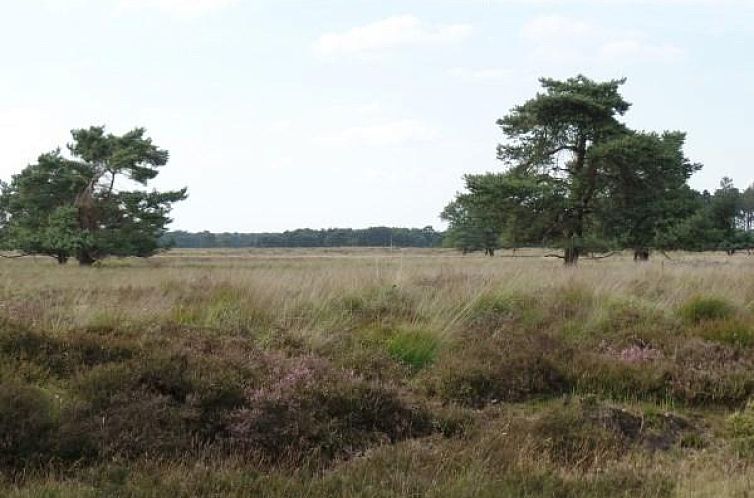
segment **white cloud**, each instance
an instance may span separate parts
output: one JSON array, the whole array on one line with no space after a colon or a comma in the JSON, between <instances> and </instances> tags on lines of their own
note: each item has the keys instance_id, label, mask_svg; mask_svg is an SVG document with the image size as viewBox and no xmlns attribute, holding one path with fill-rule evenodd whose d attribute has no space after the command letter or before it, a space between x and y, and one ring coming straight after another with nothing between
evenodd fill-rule
<instances>
[{"instance_id":1,"label":"white cloud","mask_svg":"<svg viewBox=\"0 0 754 498\"><path fill-rule=\"evenodd\" d=\"M332 147L352 147L365 146L374 147L403 145L410 143L430 141L438 136L437 130L429 124L417 119L401 119L366 125L360 125L327 131L315 136L313 140L315 144Z\"/></svg>"},{"instance_id":2,"label":"white cloud","mask_svg":"<svg viewBox=\"0 0 754 498\"><path fill-rule=\"evenodd\" d=\"M404 46L447 44L461 41L469 36L473 30L471 26L467 24L430 25L411 15L392 17L366 25L355 27L341 33L328 33L321 36L315 43L314 50L321 55L354 54L367 53Z\"/></svg>"},{"instance_id":3,"label":"white cloud","mask_svg":"<svg viewBox=\"0 0 754 498\"><path fill-rule=\"evenodd\" d=\"M598 33L594 26L582 20L560 16L553 15L536 18L526 23L523 27L521 33L523 37L529 41L540 43L558 41L565 39L581 38L594 36Z\"/></svg>"},{"instance_id":4,"label":"white cloud","mask_svg":"<svg viewBox=\"0 0 754 498\"><path fill-rule=\"evenodd\" d=\"M465 81L480 83L486 83L490 84L495 83L499 83L507 81L512 77L514 73L512 70L500 68L479 68L475 69L462 67L457 67L450 70L450 74Z\"/></svg>"},{"instance_id":5,"label":"white cloud","mask_svg":"<svg viewBox=\"0 0 754 498\"><path fill-rule=\"evenodd\" d=\"M689 5L712 6L717 7L730 5L735 6L754 7L754 3L750 0L477 0L486 3L491 1L495 1L500 4L558 5L600 5L605 6L616 5L652 5L656 6L661 5Z\"/></svg>"},{"instance_id":6,"label":"white cloud","mask_svg":"<svg viewBox=\"0 0 754 498\"><path fill-rule=\"evenodd\" d=\"M678 58L683 55L683 51L674 45L668 44L652 44L636 39L625 39L608 42L602 45L599 50L601 56L607 58L626 59L657 60L661 61L666 60L673 60Z\"/></svg>"},{"instance_id":7,"label":"white cloud","mask_svg":"<svg viewBox=\"0 0 754 498\"><path fill-rule=\"evenodd\" d=\"M0 164L0 179L9 180L11 174L16 173L36 160L40 154L51 151L58 147L64 148L65 144L70 140L68 129L61 119L66 113L58 109L45 109L29 107L0 107L0 133L11 147L4 147L3 154L3 160Z\"/></svg>"},{"instance_id":8,"label":"white cloud","mask_svg":"<svg viewBox=\"0 0 754 498\"><path fill-rule=\"evenodd\" d=\"M182 16L194 16L228 7L238 3L240 0L119 0L118 7L123 10L151 8Z\"/></svg>"},{"instance_id":9,"label":"white cloud","mask_svg":"<svg viewBox=\"0 0 754 498\"><path fill-rule=\"evenodd\" d=\"M618 59L622 62L653 61L670 61L679 59L685 53L682 49L670 43L659 43L651 40L643 33L630 30L610 29L596 25L582 19L563 16L543 16L532 19L521 28L521 37L531 45L535 56L542 59L564 62L604 62Z\"/></svg>"}]
</instances>

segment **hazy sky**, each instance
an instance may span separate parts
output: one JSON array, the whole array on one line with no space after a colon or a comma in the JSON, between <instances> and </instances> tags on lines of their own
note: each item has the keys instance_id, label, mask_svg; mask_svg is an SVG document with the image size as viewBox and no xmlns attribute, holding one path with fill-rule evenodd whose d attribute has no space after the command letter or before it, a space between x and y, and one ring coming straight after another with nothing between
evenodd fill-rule
<instances>
[{"instance_id":1,"label":"hazy sky","mask_svg":"<svg viewBox=\"0 0 754 498\"><path fill-rule=\"evenodd\" d=\"M754 105L754 0L203 0L0 0L0 177L6 180L42 153L67 143L70 129L103 123L116 133L144 125L157 144L171 151L171 160L156 183L159 188L188 186L190 198L174 210L175 228L220 231L274 231L300 227L441 226L437 215L461 186L463 173L500 170L494 151L501 135L494 121L537 91L539 76L568 77L581 72L595 79L628 77L623 93L634 105L626 119L632 127L649 130L676 129L688 131L687 155L706 166L691 182L696 188L713 188L724 174L741 186L754 182L754 159L750 149Z\"/></svg>"}]
</instances>

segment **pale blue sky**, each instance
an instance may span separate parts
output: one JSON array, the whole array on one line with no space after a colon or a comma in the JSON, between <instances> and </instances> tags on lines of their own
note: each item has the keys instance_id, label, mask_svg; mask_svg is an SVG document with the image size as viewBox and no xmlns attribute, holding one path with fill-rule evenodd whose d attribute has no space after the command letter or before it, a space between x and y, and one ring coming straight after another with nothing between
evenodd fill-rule
<instances>
[{"instance_id":1,"label":"pale blue sky","mask_svg":"<svg viewBox=\"0 0 754 498\"><path fill-rule=\"evenodd\" d=\"M627 76L624 94L634 105L626 119L632 127L649 130L678 129L688 131L687 155L706 166L691 182L697 188L714 188L721 177L728 174L742 187L754 181L754 160L749 148L754 107L754 1L738 0L321 0L0 0L0 177L6 180L41 153L67 143L70 128L104 123L115 133L143 125L158 144L170 150L171 160L156 184L159 188L189 186L190 198L176 208L174 228L221 231L274 231L300 227L441 226L437 215L461 186L463 173L500 170L494 151L501 137L494 121L538 90L538 76L566 77L581 73L597 79Z\"/></svg>"}]
</instances>

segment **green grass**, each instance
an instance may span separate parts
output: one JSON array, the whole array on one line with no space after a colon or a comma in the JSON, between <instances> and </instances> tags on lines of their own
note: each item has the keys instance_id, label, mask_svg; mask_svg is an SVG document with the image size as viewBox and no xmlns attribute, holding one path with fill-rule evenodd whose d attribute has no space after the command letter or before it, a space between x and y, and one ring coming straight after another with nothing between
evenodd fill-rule
<instances>
[{"instance_id":1,"label":"green grass","mask_svg":"<svg viewBox=\"0 0 754 498\"><path fill-rule=\"evenodd\" d=\"M429 331L418 329L399 329L387 340L387 348L390 355L394 358L410 366L413 370L418 371L432 364L436 359L441 343L436 334Z\"/></svg>"}]
</instances>

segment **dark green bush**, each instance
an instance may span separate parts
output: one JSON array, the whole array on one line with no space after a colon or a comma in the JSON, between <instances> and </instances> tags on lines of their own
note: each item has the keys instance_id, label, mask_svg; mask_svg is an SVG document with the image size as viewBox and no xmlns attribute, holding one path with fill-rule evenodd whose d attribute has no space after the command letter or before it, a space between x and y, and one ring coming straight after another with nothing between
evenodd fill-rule
<instances>
[{"instance_id":1,"label":"dark green bush","mask_svg":"<svg viewBox=\"0 0 754 498\"><path fill-rule=\"evenodd\" d=\"M16 383L1 383L0 388L0 468L20 469L26 466L35 465L50 458L54 447L54 438L58 423L54 402L49 395L37 387Z\"/></svg>"},{"instance_id":2,"label":"dark green bush","mask_svg":"<svg viewBox=\"0 0 754 498\"><path fill-rule=\"evenodd\" d=\"M480 407L490 402L515 402L537 397L557 395L566 391L570 388L555 359L552 344L534 337L523 337L512 336L487 341L477 340L458 345L456 349L449 348L439 361L421 379L424 386L430 395L435 395L446 401L454 401L467 406Z\"/></svg>"},{"instance_id":3,"label":"dark green bush","mask_svg":"<svg viewBox=\"0 0 754 498\"><path fill-rule=\"evenodd\" d=\"M250 380L241 372L235 371L232 365L207 358L189 358L183 355L169 355L137 359L122 364L101 366L80 377L73 387L85 405L78 408L75 418L69 418L66 427L71 434L88 434L97 441L95 446L106 455L115 455L129 458L141 455L172 455L191 452L216 441L218 434L224 430L223 418L231 411L245 404L244 391Z\"/></svg>"},{"instance_id":4,"label":"dark green bush","mask_svg":"<svg viewBox=\"0 0 754 498\"><path fill-rule=\"evenodd\" d=\"M680 316L690 323L698 323L711 320L720 320L730 318L734 316L736 312L735 307L727 301L721 298L697 296L685 303L679 310Z\"/></svg>"},{"instance_id":5,"label":"dark green bush","mask_svg":"<svg viewBox=\"0 0 754 498\"><path fill-rule=\"evenodd\" d=\"M45 334L18 329L6 329L0 332L0 355L4 356L13 361L33 363L54 376L63 377L69 377L78 371L102 364L124 361L134 356L134 348L114 338L105 338L79 333L74 333L59 337L55 337Z\"/></svg>"}]
</instances>

